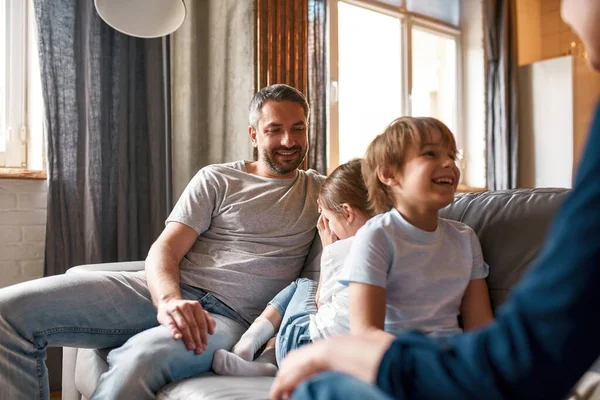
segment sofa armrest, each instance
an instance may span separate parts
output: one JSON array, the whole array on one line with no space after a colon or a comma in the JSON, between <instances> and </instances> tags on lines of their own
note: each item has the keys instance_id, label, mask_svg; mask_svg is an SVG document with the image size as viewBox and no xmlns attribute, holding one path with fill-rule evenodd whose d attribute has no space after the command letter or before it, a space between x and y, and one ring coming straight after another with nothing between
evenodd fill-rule
<instances>
[{"instance_id":1,"label":"sofa armrest","mask_svg":"<svg viewBox=\"0 0 600 400\"><path fill-rule=\"evenodd\" d=\"M144 269L144 261L132 261L130 262L101 263L95 264L89 264L79 265L71 268L66 271L66 273L76 273L98 271L133 271L131 272L139 271Z\"/></svg>"},{"instance_id":2,"label":"sofa armrest","mask_svg":"<svg viewBox=\"0 0 600 400\"><path fill-rule=\"evenodd\" d=\"M75 383L76 360L78 349L69 347L63 347L62 383L62 400L81 400L81 395L77 389Z\"/></svg>"},{"instance_id":3,"label":"sofa armrest","mask_svg":"<svg viewBox=\"0 0 600 400\"><path fill-rule=\"evenodd\" d=\"M62 387L62 396L63 400L80 400L81 396L75 384L75 378L78 350L77 348L71 348L65 347L63 350ZM139 271L144 269L144 261L134 261L132 262L126 262L104 263L78 265L67 270L66 273L81 273L97 271Z\"/></svg>"}]
</instances>

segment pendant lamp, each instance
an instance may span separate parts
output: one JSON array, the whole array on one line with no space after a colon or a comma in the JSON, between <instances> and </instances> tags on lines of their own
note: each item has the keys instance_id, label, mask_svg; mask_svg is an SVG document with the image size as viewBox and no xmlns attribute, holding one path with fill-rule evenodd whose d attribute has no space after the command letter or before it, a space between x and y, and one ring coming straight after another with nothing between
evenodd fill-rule
<instances>
[{"instance_id":1,"label":"pendant lamp","mask_svg":"<svg viewBox=\"0 0 600 400\"><path fill-rule=\"evenodd\" d=\"M141 38L154 38L169 35L181 26L186 16L186 9L183 0L94 0L95 8L102 19L109 25L116 30L128 35Z\"/></svg>"}]
</instances>

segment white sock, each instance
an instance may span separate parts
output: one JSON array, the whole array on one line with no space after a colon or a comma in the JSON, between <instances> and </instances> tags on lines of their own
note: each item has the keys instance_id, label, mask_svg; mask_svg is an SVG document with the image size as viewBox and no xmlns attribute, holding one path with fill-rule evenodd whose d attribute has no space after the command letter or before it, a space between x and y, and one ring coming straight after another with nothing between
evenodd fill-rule
<instances>
[{"instance_id":1,"label":"white sock","mask_svg":"<svg viewBox=\"0 0 600 400\"><path fill-rule=\"evenodd\" d=\"M235 354L244 360L248 361L252 361L256 352L262 346L271 338L274 336L274 327L268 319L260 317L254 321L246 332L242 335L240 339L233 347L231 352Z\"/></svg>"},{"instance_id":2,"label":"white sock","mask_svg":"<svg viewBox=\"0 0 600 400\"><path fill-rule=\"evenodd\" d=\"M213 360L212 367L215 373L219 375L236 376L275 376L278 369L275 365L268 363L248 361L243 359L235 354L222 350L217 350L214 355Z\"/></svg>"}]
</instances>

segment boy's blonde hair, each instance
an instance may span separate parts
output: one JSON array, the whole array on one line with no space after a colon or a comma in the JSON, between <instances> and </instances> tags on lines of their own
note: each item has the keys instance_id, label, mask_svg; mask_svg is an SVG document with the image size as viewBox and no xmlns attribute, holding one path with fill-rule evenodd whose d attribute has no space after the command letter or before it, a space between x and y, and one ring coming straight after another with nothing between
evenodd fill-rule
<instances>
[{"instance_id":1,"label":"boy's blonde hair","mask_svg":"<svg viewBox=\"0 0 600 400\"><path fill-rule=\"evenodd\" d=\"M376 214L387 212L394 206L394 198L390 188L379 180L378 171L388 169L395 171L400 171L404 163L406 150L411 146L415 146L420 149L426 144L432 142L432 132L436 131L440 133L442 142L448 146L453 154L457 154L458 152L454 136L447 126L439 120L429 117L402 117L395 120L379 135L370 143L367 149L363 169L363 176L369 195L369 203Z\"/></svg>"}]
</instances>

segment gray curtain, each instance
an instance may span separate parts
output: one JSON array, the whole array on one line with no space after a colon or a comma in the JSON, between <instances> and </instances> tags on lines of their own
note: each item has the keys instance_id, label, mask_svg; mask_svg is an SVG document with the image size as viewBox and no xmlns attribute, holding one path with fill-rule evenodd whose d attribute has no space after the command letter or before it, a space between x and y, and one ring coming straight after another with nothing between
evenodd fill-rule
<instances>
[{"instance_id":1,"label":"gray curtain","mask_svg":"<svg viewBox=\"0 0 600 400\"><path fill-rule=\"evenodd\" d=\"M486 141L487 155L486 159L487 167L487 186L489 190L511 189L517 187L518 150L519 131L518 126L518 73L516 45L516 25L514 4L513 0L485 0L485 27L487 67L487 96Z\"/></svg>"},{"instance_id":2,"label":"gray curtain","mask_svg":"<svg viewBox=\"0 0 600 400\"><path fill-rule=\"evenodd\" d=\"M308 155L308 168L314 169L323 174L327 172L327 101L326 95L328 82L327 77L327 35L326 14L327 0L308 0L308 100L311 107L311 115L309 125L309 139L310 147Z\"/></svg>"},{"instance_id":3,"label":"gray curtain","mask_svg":"<svg viewBox=\"0 0 600 400\"><path fill-rule=\"evenodd\" d=\"M92 0L34 0L39 35L42 81L46 111L47 139L48 204L45 275L61 274L69 267L80 264L144 259L152 243L163 229L166 212L165 161L165 121L162 43L160 39L149 40L135 39L118 33L99 19Z\"/></svg>"},{"instance_id":4,"label":"gray curtain","mask_svg":"<svg viewBox=\"0 0 600 400\"><path fill-rule=\"evenodd\" d=\"M173 179L172 197L176 201L191 178L201 168L209 164L227 162L243 159L252 160L252 148L248 134L248 105L254 93L255 43L255 0L186 0L187 14L185 22L172 36L172 63L173 133L172 137Z\"/></svg>"}]
</instances>

